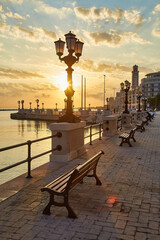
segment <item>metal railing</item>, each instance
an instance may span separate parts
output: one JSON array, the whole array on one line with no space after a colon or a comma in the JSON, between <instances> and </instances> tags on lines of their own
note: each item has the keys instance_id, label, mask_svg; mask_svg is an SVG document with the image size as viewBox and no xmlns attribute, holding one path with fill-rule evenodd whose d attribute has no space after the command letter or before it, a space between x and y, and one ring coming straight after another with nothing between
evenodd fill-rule
<instances>
[{"instance_id":1,"label":"metal railing","mask_svg":"<svg viewBox=\"0 0 160 240\"><path fill-rule=\"evenodd\" d=\"M89 144L92 145L93 137L94 136L98 134L99 134L99 140L101 140L102 135L103 131L103 127L101 126L104 126L100 123L92 125L88 126L87 126L83 129L88 130L89 128L89 135L85 136L84 139L89 138L90 138ZM97 131L93 133L93 129L98 127L98 131Z\"/></svg>"},{"instance_id":2,"label":"metal railing","mask_svg":"<svg viewBox=\"0 0 160 240\"><path fill-rule=\"evenodd\" d=\"M58 145L54 148L50 150L39 154L32 157L31 156L31 145L34 143L49 139L56 137L60 138L62 135L62 133L60 132L55 133L57 134L47 137L46 137L31 141L30 140L26 142L19 144L14 145L3 148L0 148L0 152L5 151L16 148L21 147L27 145L28 147L28 155L27 159L21 161L16 163L0 169L0 172L3 172L7 170L15 167L25 163L27 162L28 164L28 173L27 178L32 178L31 173L31 162L32 160L42 156L49 153L54 152L56 150L61 151L62 148L61 145Z\"/></svg>"},{"instance_id":3,"label":"metal railing","mask_svg":"<svg viewBox=\"0 0 160 240\"><path fill-rule=\"evenodd\" d=\"M28 170L27 178L32 178L31 173L31 161L42 156L53 152L57 150L57 151L61 151L62 148L61 145L57 145L56 147L52 149L39 154L34 156L31 156L31 147L33 143L39 142L44 140L51 139L55 137L59 137L58 138L62 137L62 133L60 132L58 132L54 135L42 138L35 140L28 140L28 141L23 143L10 146L2 148L0 148L0 152L6 151L12 149L18 148L23 146L27 146L28 148L27 153L28 151L28 155L26 159L20 161L6 167L0 169L0 172L3 172L10 169L25 163L28 163L27 167L28 166L27 170ZM103 126L101 123L97 124L96 124L88 126L85 127L84 130L89 130L89 135L85 136L84 139L89 138L89 143L91 146L94 139L92 138L97 135L98 135L97 139L101 140L103 131ZM97 129L98 127L98 131Z\"/></svg>"}]
</instances>

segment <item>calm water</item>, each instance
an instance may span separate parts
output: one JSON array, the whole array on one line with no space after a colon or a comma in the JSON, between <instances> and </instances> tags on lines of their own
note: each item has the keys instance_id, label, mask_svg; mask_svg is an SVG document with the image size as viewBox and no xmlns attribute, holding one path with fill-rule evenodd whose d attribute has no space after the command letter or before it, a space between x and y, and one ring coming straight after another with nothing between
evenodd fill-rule
<instances>
[{"instance_id":1,"label":"calm water","mask_svg":"<svg viewBox=\"0 0 160 240\"><path fill-rule=\"evenodd\" d=\"M0 148L25 142L29 140L33 140L49 136L52 134L49 128L50 123L42 121L38 121L16 120L10 120L10 113L14 111L0 111ZM0 152L0 168L2 168L15 163L19 161L27 159L27 146L17 148L13 149L2 152ZM27 170L27 162L21 165L1 173L0 174L0 184L12 179L26 172ZM43 152L51 149L51 139L39 142L32 144L32 156ZM32 169L41 165L49 161L49 154L44 156L36 159L32 161Z\"/></svg>"},{"instance_id":2,"label":"calm water","mask_svg":"<svg viewBox=\"0 0 160 240\"><path fill-rule=\"evenodd\" d=\"M14 120L10 119L10 113L13 113L13 111L0 111L0 148L6 147L12 145L19 144L25 142L29 140L33 140L49 136L51 136L51 132L49 128L50 123L42 121ZM0 168L2 168L15 163L19 161L25 160L27 157L27 146L17 148L13 149L2 152L0 152ZM1 173L0 174L0 184L10 180L22 174L27 172L27 163L21 165ZM35 143L32 144L32 156L36 155L51 149L51 139ZM33 169L49 161L49 154L41 157L33 160L31 164ZM86 137L89 133L86 129L85 133ZM89 142L89 138L85 139L85 143ZM94 135L94 140L96 137Z\"/></svg>"}]
</instances>

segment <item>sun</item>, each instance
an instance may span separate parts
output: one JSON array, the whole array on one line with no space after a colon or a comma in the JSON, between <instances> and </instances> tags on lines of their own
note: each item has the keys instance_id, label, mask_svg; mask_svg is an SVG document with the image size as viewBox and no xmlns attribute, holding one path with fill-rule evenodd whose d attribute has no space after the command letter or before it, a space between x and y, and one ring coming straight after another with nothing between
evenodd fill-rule
<instances>
[{"instance_id":1,"label":"sun","mask_svg":"<svg viewBox=\"0 0 160 240\"><path fill-rule=\"evenodd\" d=\"M56 81L55 83L56 87L57 87L61 90L63 91L66 90L67 86L68 88L67 75L64 71L64 73L62 73L59 75L55 77Z\"/></svg>"}]
</instances>

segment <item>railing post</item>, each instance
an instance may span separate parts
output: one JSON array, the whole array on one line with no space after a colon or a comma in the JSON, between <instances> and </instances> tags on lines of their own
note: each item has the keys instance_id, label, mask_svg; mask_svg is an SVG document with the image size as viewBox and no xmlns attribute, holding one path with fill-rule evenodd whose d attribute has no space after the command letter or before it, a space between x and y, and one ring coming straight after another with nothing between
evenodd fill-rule
<instances>
[{"instance_id":1,"label":"railing post","mask_svg":"<svg viewBox=\"0 0 160 240\"><path fill-rule=\"evenodd\" d=\"M90 127L90 145L92 145L92 124Z\"/></svg>"},{"instance_id":2,"label":"railing post","mask_svg":"<svg viewBox=\"0 0 160 240\"><path fill-rule=\"evenodd\" d=\"M31 140L27 141L28 147L28 159L27 157L28 163L28 174L26 178L32 178L31 173L31 141L29 141Z\"/></svg>"},{"instance_id":3,"label":"railing post","mask_svg":"<svg viewBox=\"0 0 160 240\"><path fill-rule=\"evenodd\" d=\"M102 124L100 122L99 127L99 140L101 140L101 132Z\"/></svg>"}]
</instances>

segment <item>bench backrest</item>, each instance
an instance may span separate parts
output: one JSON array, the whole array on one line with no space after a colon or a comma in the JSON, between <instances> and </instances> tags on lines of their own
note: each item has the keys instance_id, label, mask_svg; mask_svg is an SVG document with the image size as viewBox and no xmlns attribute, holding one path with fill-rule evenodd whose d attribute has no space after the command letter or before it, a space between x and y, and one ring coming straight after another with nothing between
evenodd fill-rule
<instances>
[{"instance_id":1,"label":"bench backrest","mask_svg":"<svg viewBox=\"0 0 160 240\"><path fill-rule=\"evenodd\" d=\"M134 137L135 132L137 128L135 126L135 128L131 130L129 136L130 138Z\"/></svg>"},{"instance_id":2,"label":"bench backrest","mask_svg":"<svg viewBox=\"0 0 160 240\"><path fill-rule=\"evenodd\" d=\"M69 188L70 189L75 186L78 182L81 182L86 175L93 169L93 170L97 168L96 167L100 158L102 154L105 154L103 153L105 152L101 151L94 156L88 160L84 163L75 168L75 169L71 175L71 176L68 182L66 188L66 192Z\"/></svg>"}]
</instances>

